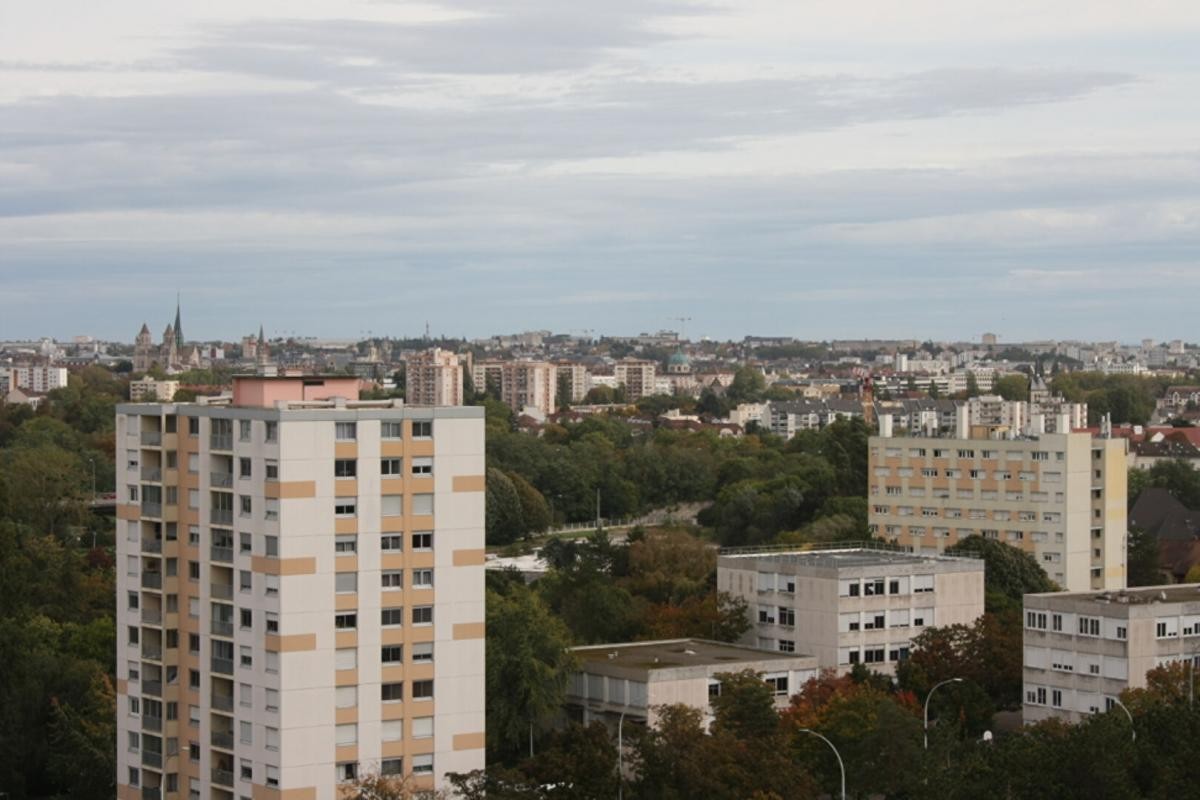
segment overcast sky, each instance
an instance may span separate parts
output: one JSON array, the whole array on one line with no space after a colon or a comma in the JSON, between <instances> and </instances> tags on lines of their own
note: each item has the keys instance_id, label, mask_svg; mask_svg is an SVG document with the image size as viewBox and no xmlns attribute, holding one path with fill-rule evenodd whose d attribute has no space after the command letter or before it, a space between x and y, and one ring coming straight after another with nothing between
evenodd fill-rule
<instances>
[{"instance_id":1,"label":"overcast sky","mask_svg":"<svg viewBox=\"0 0 1200 800\"><path fill-rule=\"evenodd\" d=\"M39 0L0 5L0 337L87 334L130 340L144 320L161 332L181 291L188 338L229 338L255 330L331 336L440 334L473 336L529 329L631 333L685 325L688 336L793 335L808 338L872 336L970 338L991 330L1003 338L1196 339L1194 306L1200 291L1200 11L1195 0L839 0L734 0L697 3L668 0L469 0L415 4L374 0L208 0L204 2Z\"/></svg>"}]
</instances>

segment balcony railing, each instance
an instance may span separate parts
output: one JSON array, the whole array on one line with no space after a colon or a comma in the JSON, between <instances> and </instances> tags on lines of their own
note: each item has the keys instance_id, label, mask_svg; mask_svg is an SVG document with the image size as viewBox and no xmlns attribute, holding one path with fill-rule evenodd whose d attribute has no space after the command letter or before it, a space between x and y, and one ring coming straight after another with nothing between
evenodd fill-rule
<instances>
[{"instance_id":1,"label":"balcony railing","mask_svg":"<svg viewBox=\"0 0 1200 800\"><path fill-rule=\"evenodd\" d=\"M161 769L162 763L162 757L161 753L142 750L142 764L145 766L157 769Z\"/></svg>"},{"instance_id":2,"label":"balcony railing","mask_svg":"<svg viewBox=\"0 0 1200 800\"><path fill-rule=\"evenodd\" d=\"M223 621L215 619L211 621L211 634L227 637L233 637L233 626L232 622Z\"/></svg>"},{"instance_id":3,"label":"balcony railing","mask_svg":"<svg viewBox=\"0 0 1200 800\"><path fill-rule=\"evenodd\" d=\"M141 467L141 480L147 482L161 482L162 478L161 469L156 467Z\"/></svg>"},{"instance_id":4,"label":"balcony railing","mask_svg":"<svg viewBox=\"0 0 1200 800\"><path fill-rule=\"evenodd\" d=\"M220 471L222 472L214 472L210 473L210 483L213 488L231 488L233 484L233 473Z\"/></svg>"},{"instance_id":5,"label":"balcony railing","mask_svg":"<svg viewBox=\"0 0 1200 800\"><path fill-rule=\"evenodd\" d=\"M229 770L214 768L211 773L212 783L222 786L233 787L233 772Z\"/></svg>"},{"instance_id":6,"label":"balcony railing","mask_svg":"<svg viewBox=\"0 0 1200 800\"><path fill-rule=\"evenodd\" d=\"M211 746L232 751L234 738L232 732L225 732L213 731L211 734Z\"/></svg>"},{"instance_id":7,"label":"balcony railing","mask_svg":"<svg viewBox=\"0 0 1200 800\"><path fill-rule=\"evenodd\" d=\"M158 539L144 539L141 543L141 549L143 552L156 553L154 554L161 553L162 549L162 541Z\"/></svg>"},{"instance_id":8,"label":"balcony railing","mask_svg":"<svg viewBox=\"0 0 1200 800\"><path fill-rule=\"evenodd\" d=\"M152 625L160 625L162 621L162 613L160 609L143 608L141 612L141 619L142 623Z\"/></svg>"},{"instance_id":9,"label":"balcony railing","mask_svg":"<svg viewBox=\"0 0 1200 800\"><path fill-rule=\"evenodd\" d=\"M233 513L232 509L214 508L210 508L210 519L212 524L232 524L233 518Z\"/></svg>"},{"instance_id":10,"label":"balcony railing","mask_svg":"<svg viewBox=\"0 0 1200 800\"><path fill-rule=\"evenodd\" d=\"M231 675L234 673L233 664L233 660L213 656L211 659L211 667L213 672L218 674Z\"/></svg>"},{"instance_id":11,"label":"balcony railing","mask_svg":"<svg viewBox=\"0 0 1200 800\"><path fill-rule=\"evenodd\" d=\"M141 576L141 586L144 588L161 589L162 585L162 574L159 572L143 572Z\"/></svg>"},{"instance_id":12,"label":"balcony railing","mask_svg":"<svg viewBox=\"0 0 1200 800\"><path fill-rule=\"evenodd\" d=\"M141 796L142 800L162 800L163 796L163 788L160 786L143 786L141 789Z\"/></svg>"},{"instance_id":13,"label":"balcony railing","mask_svg":"<svg viewBox=\"0 0 1200 800\"><path fill-rule=\"evenodd\" d=\"M155 680L144 680L141 685L142 687L142 694L157 697L162 697L162 682Z\"/></svg>"},{"instance_id":14,"label":"balcony railing","mask_svg":"<svg viewBox=\"0 0 1200 800\"><path fill-rule=\"evenodd\" d=\"M149 517L162 518L162 504L147 501L143 501L141 505L141 515L144 517Z\"/></svg>"},{"instance_id":15,"label":"balcony railing","mask_svg":"<svg viewBox=\"0 0 1200 800\"><path fill-rule=\"evenodd\" d=\"M232 547L224 547L213 545L210 549L211 560L215 562L231 563L233 560L233 551Z\"/></svg>"},{"instance_id":16,"label":"balcony railing","mask_svg":"<svg viewBox=\"0 0 1200 800\"><path fill-rule=\"evenodd\" d=\"M142 431L140 435L141 444L147 446L160 446L162 441L162 434L158 431Z\"/></svg>"},{"instance_id":17,"label":"balcony railing","mask_svg":"<svg viewBox=\"0 0 1200 800\"><path fill-rule=\"evenodd\" d=\"M234 699L233 695L229 695L214 693L211 697L211 708L218 711L232 712L234 704Z\"/></svg>"},{"instance_id":18,"label":"balcony railing","mask_svg":"<svg viewBox=\"0 0 1200 800\"><path fill-rule=\"evenodd\" d=\"M233 588L231 584L212 583L210 587L212 599L219 599L228 600L232 599L233 593Z\"/></svg>"},{"instance_id":19,"label":"balcony railing","mask_svg":"<svg viewBox=\"0 0 1200 800\"><path fill-rule=\"evenodd\" d=\"M231 434L227 435L215 434L210 436L210 449L217 450L232 450L233 446L233 438Z\"/></svg>"},{"instance_id":20,"label":"balcony railing","mask_svg":"<svg viewBox=\"0 0 1200 800\"><path fill-rule=\"evenodd\" d=\"M144 715L142 717L142 726L143 730L157 732L162 731L162 718L159 716Z\"/></svg>"},{"instance_id":21,"label":"balcony railing","mask_svg":"<svg viewBox=\"0 0 1200 800\"><path fill-rule=\"evenodd\" d=\"M149 660L160 661L162 660L162 650L161 646L143 644L141 650L142 657Z\"/></svg>"}]
</instances>

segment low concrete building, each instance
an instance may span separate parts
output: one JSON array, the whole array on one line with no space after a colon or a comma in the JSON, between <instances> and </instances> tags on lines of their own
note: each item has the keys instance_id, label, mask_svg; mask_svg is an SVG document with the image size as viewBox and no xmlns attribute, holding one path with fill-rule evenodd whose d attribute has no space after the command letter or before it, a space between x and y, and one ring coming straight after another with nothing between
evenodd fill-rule
<instances>
[{"instance_id":1,"label":"low concrete building","mask_svg":"<svg viewBox=\"0 0 1200 800\"><path fill-rule=\"evenodd\" d=\"M129 386L130 402L171 402L179 388L181 382L173 380L157 380L149 377L131 381Z\"/></svg>"},{"instance_id":2,"label":"low concrete building","mask_svg":"<svg viewBox=\"0 0 1200 800\"><path fill-rule=\"evenodd\" d=\"M1109 592L1043 593L1024 596L1025 625L1023 646L1024 722L1031 723L1054 717L1077 723L1088 715L1111 709L1122 690L1146 686L1146 672L1169 662L1190 659L1200 665L1200 584L1177 584Z\"/></svg>"},{"instance_id":3,"label":"low concrete building","mask_svg":"<svg viewBox=\"0 0 1200 800\"><path fill-rule=\"evenodd\" d=\"M881 673L893 674L896 663L908 658L912 638L931 625L970 624L984 612L984 561L975 558L913 553L873 543L841 545L823 549L735 549L722 551L718 561L718 589L747 601L752 625L742 641L768 651L812 653L820 666L846 673L860 662Z\"/></svg>"},{"instance_id":4,"label":"low concrete building","mask_svg":"<svg viewBox=\"0 0 1200 800\"><path fill-rule=\"evenodd\" d=\"M658 706L684 704L704 711L706 724L712 721L711 700L721 692L717 674L749 669L758 672L774 689L778 707L786 707L790 696L798 692L805 682L817 674L817 661L812 656L765 651L737 645L698 639L677 639L644 642L595 645L573 648L581 663L580 671L573 674L567 692L567 716L585 724L599 720L614 728L622 714L630 722L654 724Z\"/></svg>"}]
</instances>

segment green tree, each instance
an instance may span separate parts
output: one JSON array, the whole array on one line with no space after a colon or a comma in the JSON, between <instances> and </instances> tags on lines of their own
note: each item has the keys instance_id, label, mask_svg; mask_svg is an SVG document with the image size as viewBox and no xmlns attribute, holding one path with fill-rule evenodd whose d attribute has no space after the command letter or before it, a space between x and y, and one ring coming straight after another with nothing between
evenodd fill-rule
<instances>
[{"instance_id":1,"label":"green tree","mask_svg":"<svg viewBox=\"0 0 1200 800\"><path fill-rule=\"evenodd\" d=\"M521 537L525 530L522 516L521 499L509 476L497 468L488 468L486 474L486 492L485 496L486 514L486 523L485 530L487 544L500 545L508 544Z\"/></svg>"},{"instance_id":2,"label":"green tree","mask_svg":"<svg viewBox=\"0 0 1200 800\"><path fill-rule=\"evenodd\" d=\"M966 381L966 394L967 398L976 397L980 395L980 391L976 377L973 371L968 371Z\"/></svg>"},{"instance_id":3,"label":"green tree","mask_svg":"<svg viewBox=\"0 0 1200 800\"><path fill-rule=\"evenodd\" d=\"M720 682L720 694L711 701L715 718L712 730L717 733L726 733L739 740L754 741L779 733L779 716L775 710L773 689L753 670L743 670L738 672L719 673L714 677Z\"/></svg>"},{"instance_id":4,"label":"green tree","mask_svg":"<svg viewBox=\"0 0 1200 800\"><path fill-rule=\"evenodd\" d=\"M568 629L542 603L536 592L524 587L513 587L507 595L487 594L486 724L489 758L509 763L527 748L530 738L540 736L551 728L562 706L569 677L578 664L570 649Z\"/></svg>"},{"instance_id":5,"label":"green tree","mask_svg":"<svg viewBox=\"0 0 1200 800\"><path fill-rule=\"evenodd\" d=\"M1135 526L1129 529L1127 541L1127 586L1146 586L1157 585L1164 582L1160 564L1160 553L1157 539L1142 529Z\"/></svg>"},{"instance_id":6,"label":"green tree","mask_svg":"<svg viewBox=\"0 0 1200 800\"><path fill-rule=\"evenodd\" d=\"M985 565L985 608L992 613L1022 609L1024 594L1055 591L1057 587L1048 577L1032 555L1002 542L974 535L961 540L946 552L951 555L966 555L982 558Z\"/></svg>"},{"instance_id":7,"label":"green tree","mask_svg":"<svg viewBox=\"0 0 1200 800\"><path fill-rule=\"evenodd\" d=\"M1030 394L1029 378L1022 374L1013 374L997 378L993 383L992 393L1000 395L1003 399L1011 401L1028 401Z\"/></svg>"},{"instance_id":8,"label":"green tree","mask_svg":"<svg viewBox=\"0 0 1200 800\"><path fill-rule=\"evenodd\" d=\"M734 377L726 392L726 397L734 404L760 401L765 390L765 379L761 371L755 367L747 364L742 366L735 372Z\"/></svg>"},{"instance_id":9,"label":"green tree","mask_svg":"<svg viewBox=\"0 0 1200 800\"><path fill-rule=\"evenodd\" d=\"M1148 485L1153 487L1167 489L1177 500L1190 509L1200 510L1200 470L1196 470L1187 462L1181 459L1170 459L1156 462L1148 471Z\"/></svg>"},{"instance_id":10,"label":"green tree","mask_svg":"<svg viewBox=\"0 0 1200 800\"><path fill-rule=\"evenodd\" d=\"M537 489L518 473L514 472L506 473L515 490L519 501L523 532L526 535L547 530L551 523L549 507L545 499Z\"/></svg>"}]
</instances>

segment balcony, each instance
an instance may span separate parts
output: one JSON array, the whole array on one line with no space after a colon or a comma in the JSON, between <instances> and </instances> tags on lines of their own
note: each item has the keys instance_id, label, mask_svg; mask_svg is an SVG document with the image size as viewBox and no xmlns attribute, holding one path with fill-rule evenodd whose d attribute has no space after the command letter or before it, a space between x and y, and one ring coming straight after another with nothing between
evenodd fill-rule
<instances>
[{"instance_id":1,"label":"balcony","mask_svg":"<svg viewBox=\"0 0 1200 800\"><path fill-rule=\"evenodd\" d=\"M142 800L162 800L163 796L163 787L159 786L149 787L151 786L143 786L141 790L141 796Z\"/></svg>"},{"instance_id":2,"label":"balcony","mask_svg":"<svg viewBox=\"0 0 1200 800\"><path fill-rule=\"evenodd\" d=\"M142 682L142 694L147 696L162 697L162 681L146 680Z\"/></svg>"},{"instance_id":3,"label":"balcony","mask_svg":"<svg viewBox=\"0 0 1200 800\"><path fill-rule=\"evenodd\" d=\"M215 450L223 450L228 451L233 449L233 438L232 434L214 434L210 436L210 449Z\"/></svg>"},{"instance_id":4,"label":"balcony","mask_svg":"<svg viewBox=\"0 0 1200 800\"><path fill-rule=\"evenodd\" d=\"M211 774L212 782L215 784L232 788L233 784L233 771L219 768L213 768Z\"/></svg>"},{"instance_id":5,"label":"balcony","mask_svg":"<svg viewBox=\"0 0 1200 800\"><path fill-rule=\"evenodd\" d=\"M143 644L141 650L141 654L144 659L155 661L162 661L162 647L157 645Z\"/></svg>"},{"instance_id":6,"label":"balcony","mask_svg":"<svg viewBox=\"0 0 1200 800\"><path fill-rule=\"evenodd\" d=\"M157 483L162 481L162 473L160 468L154 467L142 467L140 472L142 481Z\"/></svg>"},{"instance_id":7,"label":"balcony","mask_svg":"<svg viewBox=\"0 0 1200 800\"><path fill-rule=\"evenodd\" d=\"M224 547L213 545L210 549L210 557L213 562L232 563L233 559L233 551L232 547Z\"/></svg>"},{"instance_id":8,"label":"balcony","mask_svg":"<svg viewBox=\"0 0 1200 800\"><path fill-rule=\"evenodd\" d=\"M161 589L162 585L162 574L159 572L143 572L141 576L141 586L144 588L157 589Z\"/></svg>"},{"instance_id":9,"label":"balcony","mask_svg":"<svg viewBox=\"0 0 1200 800\"><path fill-rule=\"evenodd\" d=\"M211 666L212 672L227 675L234 675L233 660L213 656L211 659Z\"/></svg>"},{"instance_id":10,"label":"balcony","mask_svg":"<svg viewBox=\"0 0 1200 800\"><path fill-rule=\"evenodd\" d=\"M210 591L212 599L231 600L233 595L233 589L231 584L212 583L210 587Z\"/></svg>"},{"instance_id":11,"label":"balcony","mask_svg":"<svg viewBox=\"0 0 1200 800\"><path fill-rule=\"evenodd\" d=\"M156 769L161 769L162 763L162 757L161 753L148 751L142 751L142 765Z\"/></svg>"},{"instance_id":12,"label":"balcony","mask_svg":"<svg viewBox=\"0 0 1200 800\"><path fill-rule=\"evenodd\" d=\"M213 488L231 488L233 484L233 475L229 472L212 472L210 475L210 483Z\"/></svg>"},{"instance_id":13,"label":"balcony","mask_svg":"<svg viewBox=\"0 0 1200 800\"><path fill-rule=\"evenodd\" d=\"M162 552L162 541L158 539L144 539L141 543L141 550L144 552L157 554Z\"/></svg>"},{"instance_id":14,"label":"balcony","mask_svg":"<svg viewBox=\"0 0 1200 800\"><path fill-rule=\"evenodd\" d=\"M156 447L161 446L162 440L162 434L158 431L142 431L140 435L140 441L143 446L147 446Z\"/></svg>"},{"instance_id":15,"label":"balcony","mask_svg":"<svg viewBox=\"0 0 1200 800\"><path fill-rule=\"evenodd\" d=\"M232 622L217 620L211 620L211 633L219 636L232 638L233 634L233 627Z\"/></svg>"},{"instance_id":16,"label":"balcony","mask_svg":"<svg viewBox=\"0 0 1200 800\"><path fill-rule=\"evenodd\" d=\"M147 501L143 501L141 505L141 515L144 517L162 518L162 504Z\"/></svg>"},{"instance_id":17,"label":"balcony","mask_svg":"<svg viewBox=\"0 0 1200 800\"><path fill-rule=\"evenodd\" d=\"M152 716L143 714L142 719L142 729L146 731L159 732L162 730L162 718L159 716Z\"/></svg>"},{"instance_id":18,"label":"balcony","mask_svg":"<svg viewBox=\"0 0 1200 800\"><path fill-rule=\"evenodd\" d=\"M234 704L234 698L232 694L227 695L217 693L213 693L211 697L211 706L213 710L224 712L232 712Z\"/></svg>"},{"instance_id":19,"label":"balcony","mask_svg":"<svg viewBox=\"0 0 1200 800\"><path fill-rule=\"evenodd\" d=\"M211 734L211 746L230 751L234 750L234 738L232 732L225 732L213 731Z\"/></svg>"},{"instance_id":20,"label":"balcony","mask_svg":"<svg viewBox=\"0 0 1200 800\"><path fill-rule=\"evenodd\" d=\"M141 620L143 624L154 625L161 625L162 621L162 614L160 609L143 608L141 612Z\"/></svg>"},{"instance_id":21,"label":"balcony","mask_svg":"<svg viewBox=\"0 0 1200 800\"><path fill-rule=\"evenodd\" d=\"M212 508L210 511L210 520L211 524L219 524L228 525L232 524L233 518L233 513L232 509Z\"/></svg>"}]
</instances>

